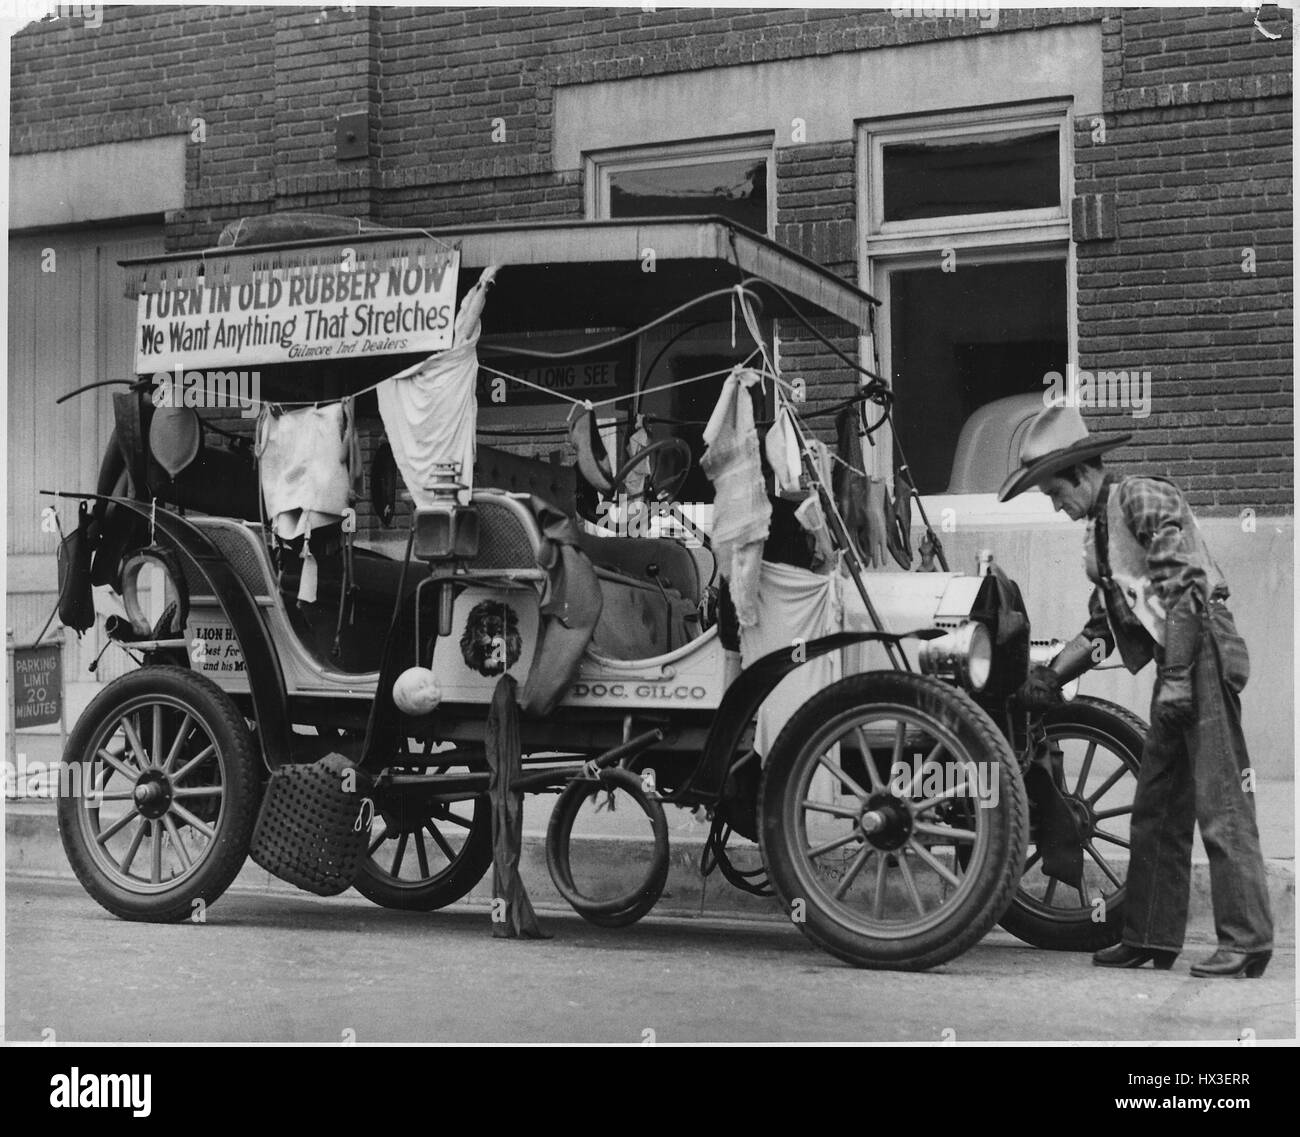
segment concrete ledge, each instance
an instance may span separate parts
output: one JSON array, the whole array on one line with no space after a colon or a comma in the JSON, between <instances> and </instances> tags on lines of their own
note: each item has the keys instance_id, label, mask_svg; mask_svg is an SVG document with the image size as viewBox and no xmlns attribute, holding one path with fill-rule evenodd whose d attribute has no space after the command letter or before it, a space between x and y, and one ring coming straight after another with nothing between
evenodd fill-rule
<instances>
[{"instance_id":1,"label":"concrete ledge","mask_svg":"<svg viewBox=\"0 0 1300 1137\"><path fill-rule=\"evenodd\" d=\"M751 896L732 887L717 872L703 880L699 871L702 842L698 837L673 837L669 878L665 893L654 910L656 914L689 917L764 920L783 920L786 915L776 900ZM16 876L72 877L59 837L53 802L9 802L5 808L6 872ZM575 864L601 864L610 879L630 888L643 877L648 845L642 841L606 836L573 837ZM1266 861L1277 945L1295 944L1295 888L1293 860L1274 857ZM540 911L568 908L553 886L547 869L543 835L539 833L526 834L520 868L531 899ZM1193 863L1188 939L1194 942L1214 942L1208 863L1200 856ZM248 861L232 887L244 893L293 894L298 890ZM490 870L463 903L486 907L492 899ZM1127 865L1119 856L1113 859L1117 866Z\"/></svg>"}]
</instances>

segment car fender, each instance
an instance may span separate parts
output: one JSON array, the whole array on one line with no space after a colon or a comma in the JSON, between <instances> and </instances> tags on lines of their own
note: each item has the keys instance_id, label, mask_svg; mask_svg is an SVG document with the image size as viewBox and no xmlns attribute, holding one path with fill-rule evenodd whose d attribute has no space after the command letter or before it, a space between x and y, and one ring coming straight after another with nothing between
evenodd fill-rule
<instances>
[{"instance_id":1,"label":"car fender","mask_svg":"<svg viewBox=\"0 0 1300 1137\"><path fill-rule=\"evenodd\" d=\"M63 495L90 498L131 510L154 527L154 539L175 550L208 584L233 630L244 659L263 760L272 771L289 760L291 732L288 699L279 657L268 627L249 589L211 540L196 526L168 510L123 497L102 497L98 495Z\"/></svg>"},{"instance_id":2,"label":"car fender","mask_svg":"<svg viewBox=\"0 0 1300 1137\"><path fill-rule=\"evenodd\" d=\"M765 655L743 670L726 691L713 719L700 762L691 777L672 797L683 797L688 791L692 799L717 800L741 739L765 699L786 676L805 663L834 651L865 642L896 642L905 638L928 638L943 634L943 630L928 628L899 634L875 631L841 632L807 641L797 653L788 648L782 648Z\"/></svg>"}]
</instances>

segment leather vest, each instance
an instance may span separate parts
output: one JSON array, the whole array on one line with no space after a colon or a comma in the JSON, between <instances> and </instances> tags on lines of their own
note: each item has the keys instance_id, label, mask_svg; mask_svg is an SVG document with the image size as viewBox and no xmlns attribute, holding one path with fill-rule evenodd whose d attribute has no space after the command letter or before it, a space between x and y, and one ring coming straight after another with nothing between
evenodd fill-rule
<instances>
[{"instance_id":1,"label":"leather vest","mask_svg":"<svg viewBox=\"0 0 1300 1137\"><path fill-rule=\"evenodd\" d=\"M1163 647L1165 640L1165 607L1149 575L1146 550L1128 528L1120 500L1120 490L1126 478L1112 484L1107 507L1108 544L1106 552L1112 579L1133 614L1157 644ZM1211 554L1196 520L1184 502L1183 509L1184 549L1190 539L1192 559L1204 569L1207 583L1203 599L1206 603L1216 590L1226 591L1226 583ZM1088 576L1095 583L1101 583L1095 539L1095 526L1089 523L1085 541L1085 565ZM1112 633L1119 639L1119 630L1111 618Z\"/></svg>"}]
</instances>

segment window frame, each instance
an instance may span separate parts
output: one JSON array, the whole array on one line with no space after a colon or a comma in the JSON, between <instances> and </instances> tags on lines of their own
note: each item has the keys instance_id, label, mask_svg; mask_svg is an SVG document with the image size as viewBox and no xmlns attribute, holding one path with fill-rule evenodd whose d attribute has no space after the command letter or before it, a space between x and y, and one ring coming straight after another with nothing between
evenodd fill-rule
<instances>
[{"instance_id":1,"label":"window frame","mask_svg":"<svg viewBox=\"0 0 1300 1137\"><path fill-rule=\"evenodd\" d=\"M891 376L892 318L889 275L895 271L933 266L946 249L956 251L958 266L1060 258L1065 261L1066 287L1067 364L1077 367L1078 351L1076 251L1070 233L1070 202L1073 195L1073 100L1059 99L856 122L859 286L882 301L877 316L874 347L884 376ZM1060 137L1061 196L1059 208L959 215L883 223L883 145L1041 128L1055 125ZM1038 520L1055 517L1045 496L1026 494L1016 510L993 506L994 492L958 495L926 494L922 498L930 510L960 503L966 521L1018 524L1028 512ZM883 431L866 456L870 472L893 482L893 439ZM862 337L862 363L874 367L872 337Z\"/></svg>"},{"instance_id":2,"label":"window frame","mask_svg":"<svg viewBox=\"0 0 1300 1137\"><path fill-rule=\"evenodd\" d=\"M918 236L927 241L941 234L1006 233L1011 230L1035 230L1069 224L1069 205L1072 188L1072 146L1073 120L1069 100L1044 103L1012 105L859 123L860 187L867 187L868 200L860 204L860 214L867 222L862 232L873 244L882 245L892 239L902 242ZM1057 129L1059 206L969 214L953 214L901 221L884 221L883 149L890 144L931 142L952 139L976 140L982 135L1040 131L1049 128Z\"/></svg>"},{"instance_id":3,"label":"window frame","mask_svg":"<svg viewBox=\"0 0 1300 1137\"><path fill-rule=\"evenodd\" d=\"M776 222L775 135L769 132L667 142L584 153L584 197L586 217L591 220L610 220L610 174L705 164L722 160L763 159L767 165L766 237L774 238Z\"/></svg>"}]
</instances>

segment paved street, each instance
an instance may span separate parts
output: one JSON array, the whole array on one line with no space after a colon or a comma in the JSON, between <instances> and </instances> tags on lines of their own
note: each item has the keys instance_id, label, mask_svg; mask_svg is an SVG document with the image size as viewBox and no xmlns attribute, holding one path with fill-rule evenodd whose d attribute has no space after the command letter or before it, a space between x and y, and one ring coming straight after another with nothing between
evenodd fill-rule
<instances>
[{"instance_id":1,"label":"paved street","mask_svg":"<svg viewBox=\"0 0 1300 1137\"><path fill-rule=\"evenodd\" d=\"M1156 1040L1233 1040L1249 1029L1258 1039L1295 1038L1295 954L1291 948L1279 953L1262 981L1199 981L1187 976L1188 962L1208 953L1206 944L1191 945L1172 973L1097 971L1082 957L1034 951L999 933L943 969L923 974L864 972L841 966L783 924L651 918L623 932L597 929L566 913L546 912L542 921L555 938L543 943L492 940L486 908L463 908L429 916L381 911L352 894L333 899L231 892L213 907L206 925L157 926L122 922L105 913L72 881L10 877L6 880L6 1039L37 1040L50 1027L59 1041L340 1041L350 1029L358 1041L643 1041L651 1029L657 1042L705 1041Z\"/></svg>"}]
</instances>

